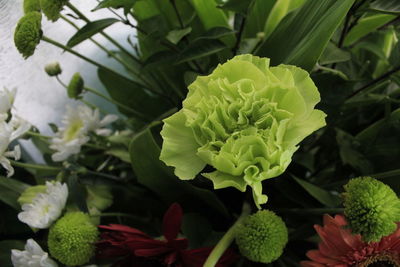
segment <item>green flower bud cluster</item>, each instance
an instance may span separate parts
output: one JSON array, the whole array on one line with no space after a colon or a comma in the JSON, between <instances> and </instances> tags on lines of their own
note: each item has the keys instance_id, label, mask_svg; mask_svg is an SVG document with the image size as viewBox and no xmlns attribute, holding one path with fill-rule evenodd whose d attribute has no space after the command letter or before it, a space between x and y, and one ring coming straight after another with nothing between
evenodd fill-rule
<instances>
[{"instance_id":1,"label":"green flower bud cluster","mask_svg":"<svg viewBox=\"0 0 400 267\"><path fill-rule=\"evenodd\" d=\"M216 171L201 174L213 182L215 189L232 186L244 192L249 185L253 190L253 197L257 206L267 202L267 196L262 194L262 181L275 177L283 173L291 162L292 155L298 148L298 143L313 132L325 125L325 113L313 108L320 100L319 92L306 71L294 66L282 65L270 68L268 59L247 54L238 56L219 66L208 76L199 76L189 87L189 91L181 110L164 120L164 125L161 134L164 140L160 157L167 165L175 167L175 174L182 180L192 179L208 165L212 166Z\"/></svg>"},{"instance_id":2,"label":"green flower bud cluster","mask_svg":"<svg viewBox=\"0 0 400 267\"><path fill-rule=\"evenodd\" d=\"M54 21L58 20L59 16L60 18L60 13L62 10L64 5L66 4L67 0L40 0L40 4L42 11L46 16L49 20Z\"/></svg>"},{"instance_id":3,"label":"green flower bud cluster","mask_svg":"<svg viewBox=\"0 0 400 267\"><path fill-rule=\"evenodd\" d=\"M236 228L236 242L242 255L255 262L268 263L272 262L279 258L283 252L283 250L288 241L288 231L286 226L282 219L273 212L268 210L261 210L256 213L245 218L241 224Z\"/></svg>"},{"instance_id":4,"label":"green flower bud cluster","mask_svg":"<svg viewBox=\"0 0 400 267\"><path fill-rule=\"evenodd\" d=\"M87 263L94 254L95 248L95 243L98 239L99 232L96 226L91 223L89 215L81 212L70 212L56 222L50 229L48 240L48 246L51 255L65 265L72 266L81 265Z\"/></svg>"},{"instance_id":5,"label":"green flower bud cluster","mask_svg":"<svg viewBox=\"0 0 400 267\"><path fill-rule=\"evenodd\" d=\"M23 9L25 14L26 14L33 11L41 12L40 1L41 0L24 0L23 5Z\"/></svg>"},{"instance_id":6,"label":"green flower bud cluster","mask_svg":"<svg viewBox=\"0 0 400 267\"><path fill-rule=\"evenodd\" d=\"M69 98L78 99L83 91L84 87L84 81L80 74L81 73L75 73L72 77L67 88L67 93Z\"/></svg>"},{"instance_id":7,"label":"green flower bud cluster","mask_svg":"<svg viewBox=\"0 0 400 267\"><path fill-rule=\"evenodd\" d=\"M391 234L398 228L396 223L400 221L400 200L395 193L390 187L379 181L370 177L361 177L359 178L351 179L344 187L345 191L343 194L345 211L344 212L346 218L353 233L357 234L361 234L362 238L365 242L377 242L383 237Z\"/></svg>"},{"instance_id":8,"label":"green flower bud cluster","mask_svg":"<svg viewBox=\"0 0 400 267\"><path fill-rule=\"evenodd\" d=\"M14 41L15 45L20 53L22 54L24 58L27 58L33 54L42 37L41 23L42 15L38 11L33 11L28 13L20 19L15 30L14 37Z\"/></svg>"}]
</instances>

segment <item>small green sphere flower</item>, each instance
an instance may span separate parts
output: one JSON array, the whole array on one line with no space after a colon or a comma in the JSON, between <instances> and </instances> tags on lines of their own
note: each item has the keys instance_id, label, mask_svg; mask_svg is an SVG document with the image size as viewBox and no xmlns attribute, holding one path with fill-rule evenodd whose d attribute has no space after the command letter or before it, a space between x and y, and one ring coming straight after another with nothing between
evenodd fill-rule
<instances>
[{"instance_id":1,"label":"small green sphere flower","mask_svg":"<svg viewBox=\"0 0 400 267\"><path fill-rule=\"evenodd\" d=\"M81 76L80 73L75 73L72 77L68 86L67 93L68 93L68 97L75 99L78 99L83 90L84 86L84 81Z\"/></svg>"},{"instance_id":2,"label":"small green sphere flower","mask_svg":"<svg viewBox=\"0 0 400 267\"><path fill-rule=\"evenodd\" d=\"M95 243L98 239L98 230L96 226L91 223L90 218L87 214L80 212L70 212L60 219L51 227L48 238L48 246L51 255L65 265L72 266L81 265L87 263L94 254L95 248Z\"/></svg>"},{"instance_id":3,"label":"small green sphere flower","mask_svg":"<svg viewBox=\"0 0 400 267\"><path fill-rule=\"evenodd\" d=\"M62 11L63 7L67 1L65 0L40 0L40 4L43 12L50 21L57 21L60 16L60 12Z\"/></svg>"},{"instance_id":4,"label":"small green sphere flower","mask_svg":"<svg viewBox=\"0 0 400 267\"><path fill-rule=\"evenodd\" d=\"M386 236L394 232L398 228L396 223L400 221L400 201L395 192L390 187L379 181L370 177L361 177L359 178L351 179L344 187L346 193L343 193L345 210L344 213L351 229L353 233L361 234L364 241L369 242L374 241L378 241L384 236Z\"/></svg>"},{"instance_id":5,"label":"small green sphere flower","mask_svg":"<svg viewBox=\"0 0 400 267\"><path fill-rule=\"evenodd\" d=\"M35 11L39 12L41 11L40 4L40 0L24 0L23 5L23 9L25 14L29 13L30 12Z\"/></svg>"},{"instance_id":6,"label":"small green sphere flower","mask_svg":"<svg viewBox=\"0 0 400 267\"><path fill-rule=\"evenodd\" d=\"M236 234L236 242L242 255L253 261L257 262L268 263L272 262L280 257L288 240L288 232L285 224L282 219L273 212L268 210L261 210L256 213L244 219L241 225L238 226Z\"/></svg>"},{"instance_id":7,"label":"small green sphere flower","mask_svg":"<svg viewBox=\"0 0 400 267\"><path fill-rule=\"evenodd\" d=\"M62 73L62 70L58 62L52 62L54 63L50 63L45 66L45 72L50 76L56 76Z\"/></svg>"},{"instance_id":8,"label":"small green sphere flower","mask_svg":"<svg viewBox=\"0 0 400 267\"><path fill-rule=\"evenodd\" d=\"M16 27L14 34L14 41L15 45L20 53L22 54L25 59L34 54L36 47L39 43L42 36L41 23L41 17L42 19L41 13L36 11L32 11L23 16L19 21Z\"/></svg>"}]
</instances>

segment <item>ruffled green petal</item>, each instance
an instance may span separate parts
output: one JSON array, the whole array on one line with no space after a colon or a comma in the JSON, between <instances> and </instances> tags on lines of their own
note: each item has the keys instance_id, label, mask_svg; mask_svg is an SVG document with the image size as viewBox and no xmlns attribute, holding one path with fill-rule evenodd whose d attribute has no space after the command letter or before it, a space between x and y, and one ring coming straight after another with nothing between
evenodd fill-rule
<instances>
[{"instance_id":1,"label":"ruffled green petal","mask_svg":"<svg viewBox=\"0 0 400 267\"><path fill-rule=\"evenodd\" d=\"M160 158L166 165L175 167L175 175L184 180L192 179L205 167L206 163L199 158L196 154L199 146L196 142L191 129L185 126L186 118L182 110L164 120L164 125L161 134L164 140L160 156Z\"/></svg>"},{"instance_id":2,"label":"ruffled green petal","mask_svg":"<svg viewBox=\"0 0 400 267\"><path fill-rule=\"evenodd\" d=\"M258 209L261 209L261 204L265 204L268 200L268 199L267 195L262 194L262 185L260 181L259 183L252 184L251 186L253 190L252 191L253 198L256 205Z\"/></svg>"},{"instance_id":3,"label":"ruffled green petal","mask_svg":"<svg viewBox=\"0 0 400 267\"><path fill-rule=\"evenodd\" d=\"M232 186L233 187L243 192L246 190L247 183L245 182L241 176L235 176L227 174L222 172L216 171L209 173L204 173L201 175L209 179L213 182L214 188L215 189L220 189Z\"/></svg>"}]
</instances>

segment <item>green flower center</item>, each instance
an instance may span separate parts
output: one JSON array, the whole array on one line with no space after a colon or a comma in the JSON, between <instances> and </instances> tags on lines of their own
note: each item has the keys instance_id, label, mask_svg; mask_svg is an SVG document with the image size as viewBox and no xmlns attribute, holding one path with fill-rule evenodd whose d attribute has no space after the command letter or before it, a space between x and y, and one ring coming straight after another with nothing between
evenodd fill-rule
<instances>
[{"instance_id":1,"label":"green flower center","mask_svg":"<svg viewBox=\"0 0 400 267\"><path fill-rule=\"evenodd\" d=\"M62 138L66 141L70 141L76 138L80 131L83 126L83 121L79 119L72 121L69 125L64 134L64 138Z\"/></svg>"}]
</instances>

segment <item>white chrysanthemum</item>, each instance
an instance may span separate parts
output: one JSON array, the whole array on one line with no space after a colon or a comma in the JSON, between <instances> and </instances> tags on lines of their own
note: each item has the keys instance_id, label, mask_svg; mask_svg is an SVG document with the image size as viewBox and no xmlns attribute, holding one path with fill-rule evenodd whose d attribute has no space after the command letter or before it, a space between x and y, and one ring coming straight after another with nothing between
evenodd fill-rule
<instances>
[{"instance_id":1,"label":"white chrysanthemum","mask_svg":"<svg viewBox=\"0 0 400 267\"><path fill-rule=\"evenodd\" d=\"M14 175L14 170L9 161L8 158L13 158L16 160L20 159L21 153L19 145L16 145L12 151L8 151L8 148L11 142L15 140L21 136L30 129L31 125L27 122L19 117L14 115L8 124L5 120L0 120L0 163L7 171L7 177Z\"/></svg>"},{"instance_id":2,"label":"white chrysanthemum","mask_svg":"<svg viewBox=\"0 0 400 267\"><path fill-rule=\"evenodd\" d=\"M0 93L0 113L4 114L9 112L11 109L12 108L16 93L16 89L8 90L7 88L3 88L2 92L1 90Z\"/></svg>"},{"instance_id":3,"label":"white chrysanthemum","mask_svg":"<svg viewBox=\"0 0 400 267\"><path fill-rule=\"evenodd\" d=\"M26 250L22 251L14 249L11 252L11 257L12 263L14 267L58 267L57 263L50 258L49 259L48 253L44 252L40 246L32 239L28 239L24 249Z\"/></svg>"},{"instance_id":4,"label":"white chrysanthemum","mask_svg":"<svg viewBox=\"0 0 400 267\"><path fill-rule=\"evenodd\" d=\"M40 229L45 229L50 227L60 216L65 206L67 200L68 194L68 188L66 184L62 184L59 182L54 183L46 182L46 193L38 193L31 203L21 205L23 211L18 214L18 219L33 228Z\"/></svg>"},{"instance_id":5,"label":"white chrysanthemum","mask_svg":"<svg viewBox=\"0 0 400 267\"><path fill-rule=\"evenodd\" d=\"M95 110L83 105L75 107L68 106L66 114L62 121L63 125L59 130L56 136L52 139L50 148L56 151L52 156L53 161L62 161L66 159L70 156L79 153L82 145L89 141L88 133L93 132L99 135L107 136L111 133L110 129L102 128L106 125L115 121L118 117L115 115L107 115L101 121L100 118L99 110L95 109Z\"/></svg>"}]
</instances>

